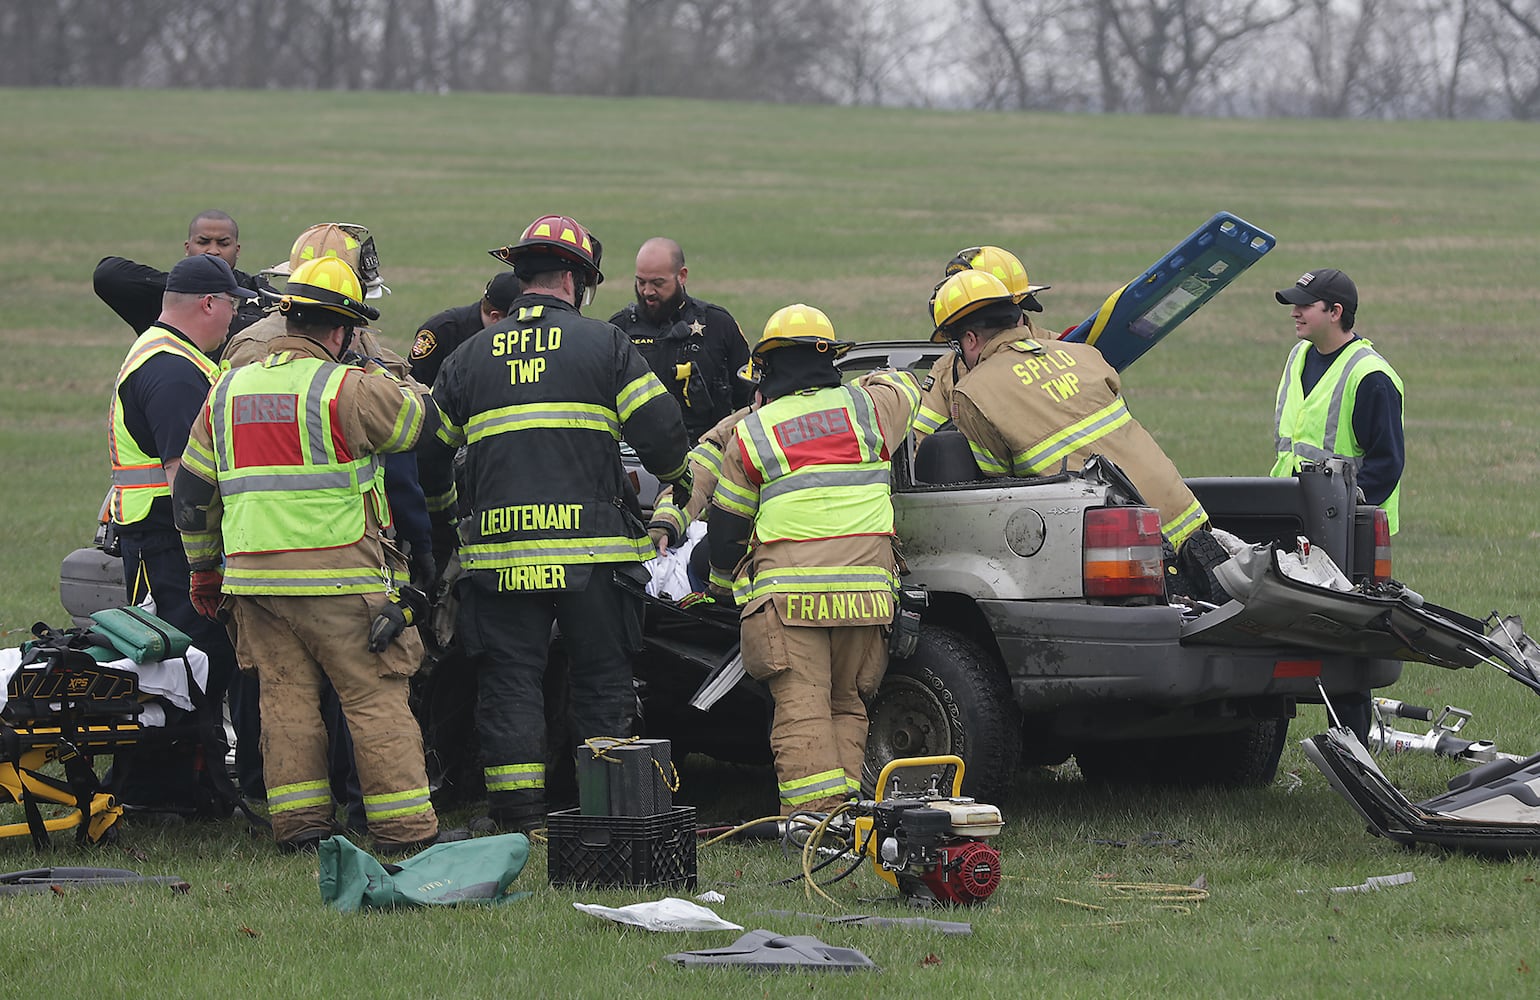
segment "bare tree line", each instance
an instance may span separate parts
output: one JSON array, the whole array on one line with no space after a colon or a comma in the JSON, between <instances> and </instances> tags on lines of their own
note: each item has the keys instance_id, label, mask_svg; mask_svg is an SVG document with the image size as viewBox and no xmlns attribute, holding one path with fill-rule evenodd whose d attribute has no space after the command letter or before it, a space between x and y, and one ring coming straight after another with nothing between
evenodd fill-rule
<instances>
[{"instance_id":1,"label":"bare tree line","mask_svg":"<svg viewBox=\"0 0 1540 1000\"><path fill-rule=\"evenodd\" d=\"M0 85L509 92L700 97L779 102L1204 115L1540 119L1540 0L425 0L0 0Z\"/></svg>"}]
</instances>

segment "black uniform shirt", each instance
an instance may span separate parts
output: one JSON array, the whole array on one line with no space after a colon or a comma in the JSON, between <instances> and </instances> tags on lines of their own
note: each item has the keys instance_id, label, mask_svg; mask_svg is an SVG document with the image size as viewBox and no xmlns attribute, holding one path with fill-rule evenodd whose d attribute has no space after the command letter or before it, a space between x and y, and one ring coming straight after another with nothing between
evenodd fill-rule
<instances>
[{"instance_id":1,"label":"black uniform shirt","mask_svg":"<svg viewBox=\"0 0 1540 1000\"><path fill-rule=\"evenodd\" d=\"M210 379L193 363L182 357L161 351L147 359L125 379L118 391L119 405L125 427L140 449L161 461L180 460L187 443L189 432L210 390ZM128 532L175 531L169 498L160 497L153 500L148 518L123 528ZM161 324L163 328L191 343L190 339L174 328Z\"/></svg>"},{"instance_id":2,"label":"black uniform shirt","mask_svg":"<svg viewBox=\"0 0 1540 1000\"><path fill-rule=\"evenodd\" d=\"M442 365L458 346L482 330L481 300L471 304L447 309L434 315L420 325L410 355L412 377L422 384L431 387Z\"/></svg>"},{"instance_id":3,"label":"black uniform shirt","mask_svg":"<svg viewBox=\"0 0 1540 1000\"><path fill-rule=\"evenodd\" d=\"M753 386L735 375L748 360L748 346L738 324L726 309L686 294L673 316L653 325L634 301L609 319L626 332L660 381L679 402L692 444L729 414L747 405L752 400ZM692 368L682 376L681 367L687 364Z\"/></svg>"},{"instance_id":4,"label":"black uniform shirt","mask_svg":"<svg viewBox=\"0 0 1540 1000\"><path fill-rule=\"evenodd\" d=\"M93 272L93 287L98 297L128 324L138 336L154 325L161 312L168 272L118 256L102 258ZM264 306L270 301L259 298L241 301L230 327L231 335L262 319ZM235 270L234 275L238 284L248 289L278 294L263 277Z\"/></svg>"}]
</instances>

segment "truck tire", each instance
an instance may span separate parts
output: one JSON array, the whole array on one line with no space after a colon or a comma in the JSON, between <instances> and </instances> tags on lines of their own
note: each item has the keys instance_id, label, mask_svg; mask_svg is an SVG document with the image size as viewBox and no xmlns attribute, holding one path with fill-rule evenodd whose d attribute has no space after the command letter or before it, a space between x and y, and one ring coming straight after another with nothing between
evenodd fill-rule
<instances>
[{"instance_id":1,"label":"truck tire","mask_svg":"<svg viewBox=\"0 0 1540 1000\"><path fill-rule=\"evenodd\" d=\"M1179 737L1089 744L1077 749L1075 756L1082 775L1090 782L1127 785L1247 787L1264 786L1273 782L1287 736L1288 718L1249 719L1243 728L1229 732Z\"/></svg>"},{"instance_id":2,"label":"truck tire","mask_svg":"<svg viewBox=\"0 0 1540 1000\"><path fill-rule=\"evenodd\" d=\"M950 629L924 626L914 655L890 662L884 680L868 708L870 722L863 779L863 793L871 795L882 767L893 759L955 753L964 760L963 793L985 802L998 801L1009 789L1020 757L1020 715L1005 669L972 639Z\"/></svg>"}]
</instances>

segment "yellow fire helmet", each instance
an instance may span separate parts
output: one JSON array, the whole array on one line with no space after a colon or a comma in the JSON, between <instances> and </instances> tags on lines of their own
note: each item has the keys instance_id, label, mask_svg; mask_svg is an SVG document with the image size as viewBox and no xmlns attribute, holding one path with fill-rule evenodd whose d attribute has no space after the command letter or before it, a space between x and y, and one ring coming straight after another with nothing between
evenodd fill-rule
<instances>
[{"instance_id":1,"label":"yellow fire helmet","mask_svg":"<svg viewBox=\"0 0 1540 1000\"><path fill-rule=\"evenodd\" d=\"M346 263L334 256L324 256L318 259L304 262L292 271L284 294L280 300L280 310L286 313L296 306L317 307L339 314L351 320L365 323L379 319L379 311L363 303L363 291L358 277Z\"/></svg>"},{"instance_id":2,"label":"yellow fire helmet","mask_svg":"<svg viewBox=\"0 0 1540 1000\"><path fill-rule=\"evenodd\" d=\"M833 351L836 359L844 356L855 345L837 340L832 323L821 309L797 302L777 310L767 321L760 339L750 353L758 357L771 350L800 344L817 346L821 351Z\"/></svg>"},{"instance_id":3,"label":"yellow fire helmet","mask_svg":"<svg viewBox=\"0 0 1540 1000\"><path fill-rule=\"evenodd\" d=\"M1041 312L1042 308L1034 294L1052 287L1048 285L1035 285L1031 283L1025 266L1015 254L997 246L987 245L966 248L958 252L946 267L945 274L949 276L966 269L986 271L999 278L1011 293L1016 303L1027 311Z\"/></svg>"},{"instance_id":4,"label":"yellow fire helmet","mask_svg":"<svg viewBox=\"0 0 1540 1000\"><path fill-rule=\"evenodd\" d=\"M931 300L932 317L935 323L935 330L931 338L932 342L944 342L949 338L946 331L959 321L984 308L996 305L1014 305L1016 300L1004 283L989 271L963 269L947 278L936 288Z\"/></svg>"},{"instance_id":5,"label":"yellow fire helmet","mask_svg":"<svg viewBox=\"0 0 1540 1000\"><path fill-rule=\"evenodd\" d=\"M292 246L289 258L264 270L263 275L288 276L304 262L329 256L339 258L353 268L360 278L366 299L378 298L391 291L384 283L379 272L379 259L374 240L365 226L349 223L323 223L310 227L299 235Z\"/></svg>"}]
</instances>

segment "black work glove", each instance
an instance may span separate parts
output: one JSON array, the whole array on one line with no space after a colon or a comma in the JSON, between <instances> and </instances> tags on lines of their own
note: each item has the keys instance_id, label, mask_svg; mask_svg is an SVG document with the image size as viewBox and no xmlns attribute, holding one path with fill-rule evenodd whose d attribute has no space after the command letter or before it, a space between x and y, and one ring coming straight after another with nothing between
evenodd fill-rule
<instances>
[{"instance_id":1,"label":"black work glove","mask_svg":"<svg viewBox=\"0 0 1540 1000\"><path fill-rule=\"evenodd\" d=\"M407 586L396 592L376 616L369 629L368 652L381 653L408 627L427 619L428 603L426 595L414 586Z\"/></svg>"},{"instance_id":2,"label":"black work glove","mask_svg":"<svg viewBox=\"0 0 1540 1000\"><path fill-rule=\"evenodd\" d=\"M682 509L686 507L691 497L693 489L693 473L687 463L683 474L677 479L671 482L673 502Z\"/></svg>"},{"instance_id":3,"label":"black work glove","mask_svg":"<svg viewBox=\"0 0 1540 1000\"><path fill-rule=\"evenodd\" d=\"M409 557L410 585L426 594L433 594L438 577L438 568L431 545L425 544L413 544Z\"/></svg>"}]
</instances>

